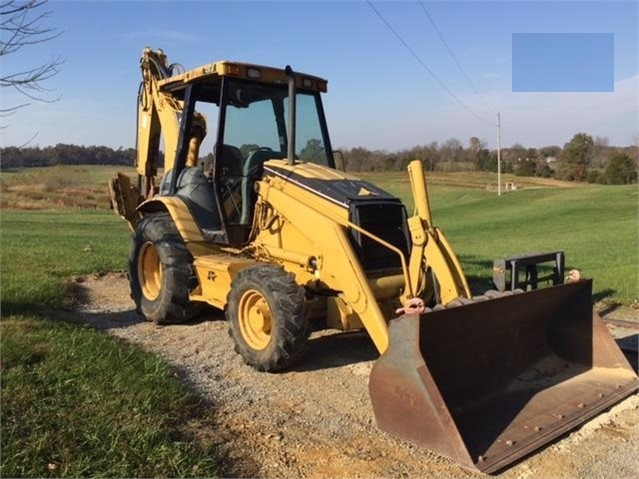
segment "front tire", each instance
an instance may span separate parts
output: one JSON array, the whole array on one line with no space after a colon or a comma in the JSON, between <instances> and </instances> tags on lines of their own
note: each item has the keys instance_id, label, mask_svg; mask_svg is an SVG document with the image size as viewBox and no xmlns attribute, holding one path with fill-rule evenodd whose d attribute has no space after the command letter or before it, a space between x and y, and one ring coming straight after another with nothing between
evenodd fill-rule
<instances>
[{"instance_id":1,"label":"front tire","mask_svg":"<svg viewBox=\"0 0 639 479\"><path fill-rule=\"evenodd\" d=\"M265 264L260 264L241 270L234 279L228 296L226 315L229 322L229 333L235 343L235 351L243 357L246 363L260 371L276 372L287 368L302 356L311 330L307 315L304 289L296 284L293 275L285 272L282 268Z\"/></svg>"},{"instance_id":2,"label":"front tire","mask_svg":"<svg viewBox=\"0 0 639 479\"><path fill-rule=\"evenodd\" d=\"M192 258L172 219L168 213L153 213L145 216L138 224L135 231L129 257L129 278L132 298L136 306L136 311L149 320L159 324L178 324L194 318L201 309L198 303L189 302L189 292L197 286L197 280L192 267Z\"/></svg>"}]
</instances>

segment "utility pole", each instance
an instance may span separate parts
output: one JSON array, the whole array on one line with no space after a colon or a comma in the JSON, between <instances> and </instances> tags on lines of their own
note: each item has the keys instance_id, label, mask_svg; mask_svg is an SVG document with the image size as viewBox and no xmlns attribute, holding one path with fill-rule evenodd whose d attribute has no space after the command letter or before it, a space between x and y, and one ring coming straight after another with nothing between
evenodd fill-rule
<instances>
[{"instance_id":1,"label":"utility pole","mask_svg":"<svg viewBox=\"0 0 639 479\"><path fill-rule=\"evenodd\" d=\"M497 116L497 156L498 166L497 164L498 172L497 170L498 176L498 196L501 196L501 152L500 154L501 147L501 143L500 120L500 114L498 111Z\"/></svg>"}]
</instances>

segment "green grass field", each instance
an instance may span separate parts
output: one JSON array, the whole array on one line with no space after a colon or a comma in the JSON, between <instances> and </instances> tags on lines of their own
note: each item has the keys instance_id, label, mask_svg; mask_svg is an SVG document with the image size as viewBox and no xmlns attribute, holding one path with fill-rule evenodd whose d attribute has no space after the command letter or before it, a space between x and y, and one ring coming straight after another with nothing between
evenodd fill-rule
<instances>
[{"instance_id":1,"label":"green grass field","mask_svg":"<svg viewBox=\"0 0 639 479\"><path fill-rule=\"evenodd\" d=\"M434 199L440 206L433 208L433 215L448 234L470 276L484 276L491 273L488 268L478 269L476 263L484 264L487 259L527 251L546 251L558 249L565 251L567 269L578 268L585 277L594 278L596 298L629 304L638 299L637 187L632 186L615 188L593 186L593 187L563 190L555 189L542 189L517 192L498 198L493 195L482 194L462 196L450 191L436 194Z\"/></svg>"},{"instance_id":2,"label":"green grass field","mask_svg":"<svg viewBox=\"0 0 639 479\"><path fill-rule=\"evenodd\" d=\"M114 213L107 211L28 211L8 210L2 212L2 247L1 254L2 276L2 297L3 313L10 313L33 310L34 306L43 307L60 307L67 297L70 276L125 269L129 243L128 227Z\"/></svg>"},{"instance_id":3,"label":"green grass field","mask_svg":"<svg viewBox=\"0 0 639 479\"><path fill-rule=\"evenodd\" d=\"M214 446L188 432L193 421L206 421L211 412L178 381L173 370L157 358L125 343L85 327L36 315L3 317L0 325L2 332L2 455L0 469L0 477L175 477L214 476L217 472Z\"/></svg>"},{"instance_id":4,"label":"green grass field","mask_svg":"<svg viewBox=\"0 0 639 479\"><path fill-rule=\"evenodd\" d=\"M107 179L117 170L113 167L67 167L1 173L3 200L0 231L2 376L2 452L0 476L107 476L210 476L216 473L215 452L210 445L186 434L184 425L191 420L207 421L208 412L186 391L163 361L86 327L61 321L50 311L67 306L70 298L69 281L72 276L125 269L129 242L128 227L102 202ZM445 231L471 280L487 287L493 258L526 251L565 250L568 268L579 268L584 276L594 278L596 299L630 305L637 302L638 280L638 187L573 185L545 180L515 179L522 188L499 197L485 187L494 183L494 174L430 174L429 185L434 223ZM364 175L368 179L402 198L411 212L410 188L406 174ZM86 204L73 200L74 193L87 190Z\"/></svg>"},{"instance_id":5,"label":"green grass field","mask_svg":"<svg viewBox=\"0 0 639 479\"><path fill-rule=\"evenodd\" d=\"M69 281L71 276L125 269L129 240L128 228L111 211L79 211L66 209L46 211L2 210L0 231L1 257L2 320L0 326L2 348L1 421L2 454L0 461L0 477L174 477L215 476L218 470L214 446L190 433L188 423L208 421L214 412L200 402L177 378L174 371L161 360L102 333L81 325L63 321L53 309L67 307L70 298Z\"/></svg>"}]
</instances>

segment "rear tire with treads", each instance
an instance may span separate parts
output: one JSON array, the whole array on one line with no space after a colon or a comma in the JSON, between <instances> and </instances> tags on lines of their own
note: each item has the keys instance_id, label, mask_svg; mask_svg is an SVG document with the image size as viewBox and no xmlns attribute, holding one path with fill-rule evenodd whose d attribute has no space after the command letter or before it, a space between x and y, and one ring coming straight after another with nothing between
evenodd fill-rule
<instances>
[{"instance_id":1,"label":"rear tire with treads","mask_svg":"<svg viewBox=\"0 0 639 479\"><path fill-rule=\"evenodd\" d=\"M194 318L202 311L204 304L189 301L189 292L197 286L197 280L192 267L193 259L169 214L164 212L147 214L136 226L129 257L129 279L131 290L131 296L135 303L137 312L147 319L158 324L173 324L182 323Z\"/></svg>"}]
</instances>

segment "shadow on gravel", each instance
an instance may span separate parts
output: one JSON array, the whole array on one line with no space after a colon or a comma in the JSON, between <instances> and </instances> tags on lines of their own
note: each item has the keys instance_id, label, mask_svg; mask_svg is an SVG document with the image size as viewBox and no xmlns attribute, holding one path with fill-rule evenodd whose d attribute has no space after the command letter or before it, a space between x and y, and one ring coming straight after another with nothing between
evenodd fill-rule
<instances>
[{"instance_id":1,"label":"shadow on gravel","mask_svg":"<svg viewBox=\"0 0 639 479\"><path fill-rule=\"evenodd\" d=\"M310 339L307 344L307 348L303 360L291 369L300 372L334 368L357 363L375 360L380 356L367 333L357 332L337 333Z\"/></svg>"},{"instance_id":2,"label":"shadow on gravel","mask_svg":"<svg viewBox=\"0 0 639 479\"><path fill-rule=\"evenodd\" d=\"M65 310L46 310L41 312L46 316L53 319L57 319L85 325L101 331L107 331L111 329L117 329L129 327L138 324L146 322L133 310L108 312L100 312L82 311L63 309Z\"/></svg>"},{"instance_id":3,"label":"shadow on gravel","mask_svg":"<svg viewBox=\"0 0 639 479\"><path fill-rule=\"evenodd\" d=\"M85 312L75 313L80 316L83 323L89 326L102 331L106 331L110 329L115 329L124 328L146 322L133 310L126 311L97 313Z\"/></svg>"},{"instance_id":4,"label":"shadow on gravel","mask_svg":"<svg viewBox=\"0 0 639 479\"><path fill-rule=\"evenodd\" d=\"M143 323L154 324L147 321L132 309L127 311L107 312L95 312L87 311L74 313L74 316L80 316L83 323L102 331L113 329L124 328ZM159 328L170 328L174 326L182 326L195 325L210 321L221 321L225 320L223 313L216 310L210 309L189 322L175 325L170 324L164 325L155 325Z\"/></svg>"}]
</instances>

